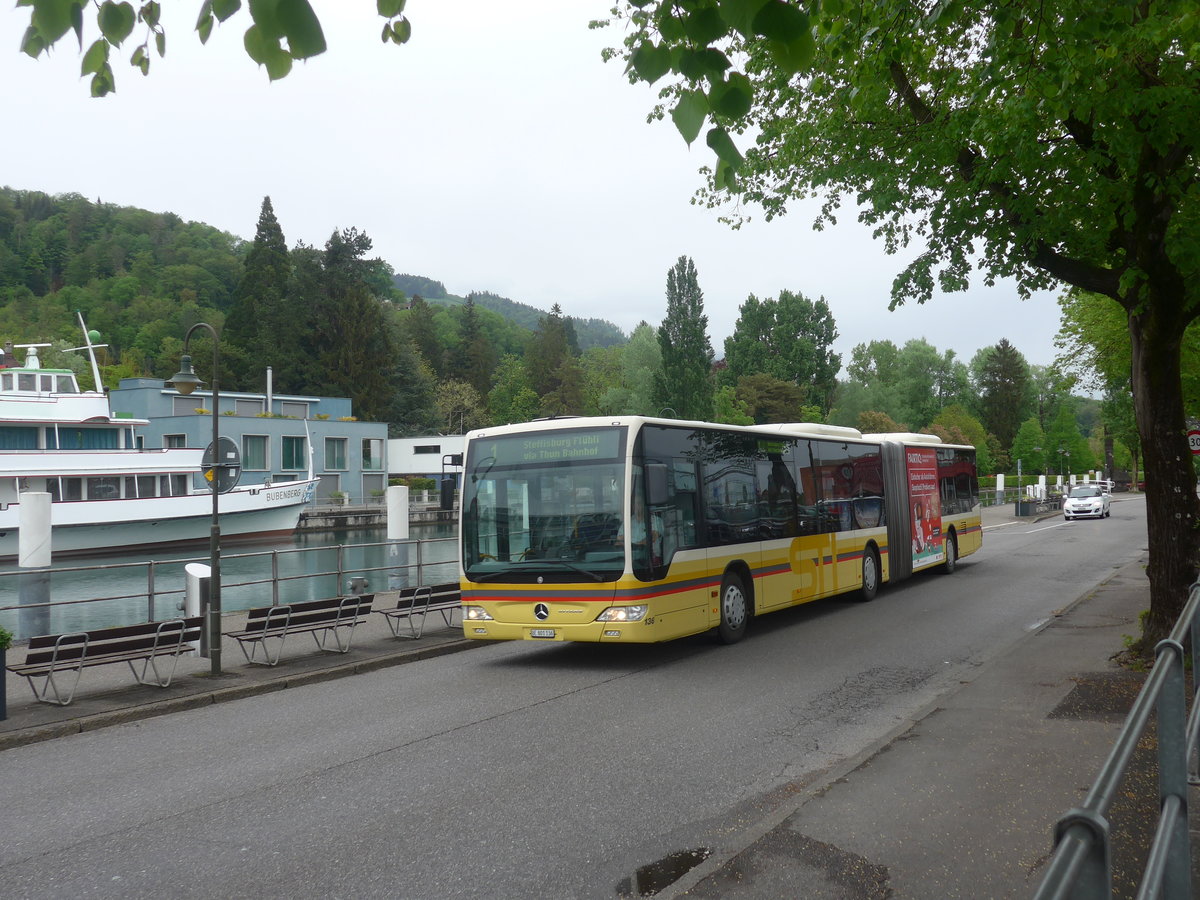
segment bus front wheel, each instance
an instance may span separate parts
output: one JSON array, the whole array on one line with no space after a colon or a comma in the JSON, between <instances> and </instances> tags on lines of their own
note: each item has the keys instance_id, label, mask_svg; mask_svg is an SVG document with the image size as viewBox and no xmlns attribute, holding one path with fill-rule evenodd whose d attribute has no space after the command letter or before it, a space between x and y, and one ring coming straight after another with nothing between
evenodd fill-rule
<instances>
[{"instance_id":1,"label":"bus front wheel","mask_svg":"<svg viewBox=\"0 0 1200 900\"><path fill-rule=\"evenodd\" d=\"M741 577L730 571L723 579L720 598L720 623L717 630L723 643L732 644L742 639L746 631L749 615L749 599Z\"/></svg>"}]
</instances>

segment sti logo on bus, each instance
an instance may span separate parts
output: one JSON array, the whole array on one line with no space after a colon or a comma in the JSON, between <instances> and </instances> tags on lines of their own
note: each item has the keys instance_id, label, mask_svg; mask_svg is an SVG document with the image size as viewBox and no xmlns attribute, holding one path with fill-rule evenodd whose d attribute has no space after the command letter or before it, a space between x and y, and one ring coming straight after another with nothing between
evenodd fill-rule
<instances>
[{"instance_id":1,"label":"sti logo on bus","mask_svg":"<svg viewBox=\"0 0 1200 900\"><path fill-rule=\"evenodd\" d=\"M534 608L534 614L537 619L543 621L549 617L550 613L548 606L544 603L538 603Z\"/></svg>"}]
</instances>

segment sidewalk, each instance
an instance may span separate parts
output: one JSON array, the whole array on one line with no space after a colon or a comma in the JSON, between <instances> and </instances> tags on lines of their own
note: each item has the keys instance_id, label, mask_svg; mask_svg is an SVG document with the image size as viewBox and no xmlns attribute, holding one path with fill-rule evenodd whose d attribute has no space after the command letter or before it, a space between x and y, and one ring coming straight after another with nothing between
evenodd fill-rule
<instances>
[{"instance_id":1,"label":"sidewalk","mask_svg":"<svg viewBox=\"0 0 1200 900\"><path fill-rule=\"evenodd\" d=\"M372 614L355 629L349 653L319 652L311 636L301 633L288 636L278 666L248 665L235 640L222 639L222 675L212 677L210 660L194 655L180 657L172 684L166 688L138 685L127 665L119 663L86 668L81 675L73 702L65 707L37 702L25 679L6 671L8 719L0 722L0 750L135 720L398 665L487 644L463 639L461 627L446 628L440 614L433 613L420 640L393 637L383 616ZM222 631L238 630L246 619L244 613L232 613L223 617ZM8 650L8 664L24 659L24 645L16 645ZM387 603L385 594L376 596L376 607ZM401 634L407 633L407 623L401 623Z\"/></svg>"},{"instance_id":2,"label":"sidewalk","mask_svg":"<svg viewBox=\"0 0 1200 900\"><path fill-rule=\"evenodd\" d=\"M1110 752L1145 675L1120 668L1110 659L1124 648L1124 636L1138 634L1138 614L1151 604L1143 560L1124 566L1094 590L975 673L968 682L878 743L801 790L793 801L713 854L657 896L664 898L855 900L1030 897L1037 890L1052 852L1054 825L1069 809L1079 806ZM1114 897L1134 897L1158 816L1157 769L1152 739L1143 738L1110 815ZM1192 846L1200 835L1200 791L1190 789ZM1193 855L1193 888L1200 887L1200 867ZM1000 513L985 514L985 525L1001 523Z\"/></svg>"}]
</instances>

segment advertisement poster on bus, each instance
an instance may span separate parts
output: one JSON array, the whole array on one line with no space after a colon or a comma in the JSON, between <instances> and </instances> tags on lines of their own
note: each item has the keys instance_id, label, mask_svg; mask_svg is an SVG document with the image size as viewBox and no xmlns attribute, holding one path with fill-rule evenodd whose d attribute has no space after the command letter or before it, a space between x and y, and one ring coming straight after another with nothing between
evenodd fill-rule
<instances>
[{"instance_id":1,"label":"advertisement poster on bus","mask_svg":"<svg viewBox=\"0 0 1200 900\"><path fill-rule=\"evenodd\" d=\"M930 448L907 447L906 451L913 558L914 568L943 561L944 556L941 526L941 512L938 487L936 450Z\"/></svg>"}]
</instances>

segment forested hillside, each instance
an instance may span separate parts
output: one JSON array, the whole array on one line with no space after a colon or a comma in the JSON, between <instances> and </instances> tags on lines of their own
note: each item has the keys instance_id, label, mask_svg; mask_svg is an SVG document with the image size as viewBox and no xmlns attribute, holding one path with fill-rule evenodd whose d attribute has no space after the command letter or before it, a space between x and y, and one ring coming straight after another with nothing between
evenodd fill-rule
<instances>
[{"instance_id":1,"label":"forested hillside","mask_svg":"<svg viewBox=\"0 0 1200 900\"><path fill-rule=\"evenodd\" d=\"M967 360L917 339L900 346L880 339L856 345L847 361L831 351L838 334L831 304L793 289L743 302L734 332L718 353L709 340L698 271L686 256L669 272L666 319L625 336L609 322L565 317L557 303L548 313L482 290L457 298L431 277L397 273L373 254L371 238L354 228L333 231L323 247L289 243L267 197L250 241L170 213L156 213L73 196L4 189L0 191L0 341L56 343L42 358L49 364L71 366L91 380L77 355L65 351L81 343L76 311L103 337L102 376L109 387L125 376L169 377L178 369L184 334L202 320L219 330L222 390L261 391L269 366L278 392L352 397L357 417L387 422L393 435L456 431L549 415L662 415L741 423L821 421L876 431L928 430L978 446L983 471L1011 469L1018 458L1028 473L1087 468L1108 458L1125 467L1136 443L1117 381L1103 404L1071 394L1072 381L1052 368L1031 366L1006 339ZM212 350L203 335L190 348L200 376L208 381ZM1087 306L1077 301L1073 321L1088 321ZM1083 348L1087 337L1072 333L1063 339Z\"/></svg>"}]
</instances>

